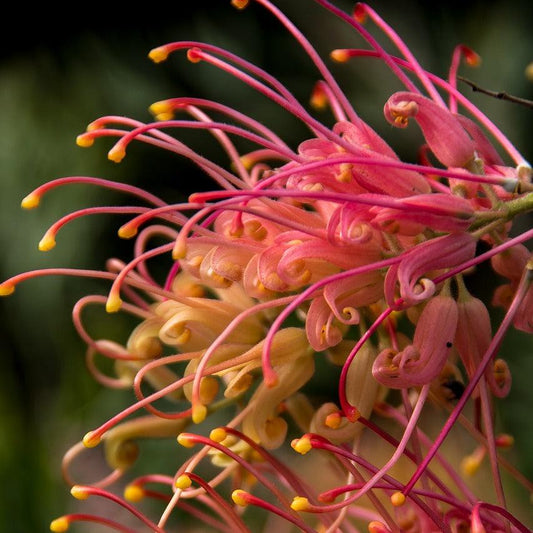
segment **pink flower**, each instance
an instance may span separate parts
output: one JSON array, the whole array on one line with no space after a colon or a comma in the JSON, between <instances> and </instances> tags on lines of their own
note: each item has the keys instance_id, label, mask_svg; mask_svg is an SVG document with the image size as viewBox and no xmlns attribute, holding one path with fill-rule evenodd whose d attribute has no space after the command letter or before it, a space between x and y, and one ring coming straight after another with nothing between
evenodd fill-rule
<instances>
[{"instance_id":1,"label":"pink flower","mask_svg":"<svg viewBox=\"0 0 533 533\"><path fill-rule=\"evenodd\" d=\"M195 193L185 202L174 205L135 187L96 178L75 177L52 180L25 197L22 207L35 208L43 195L61 184L97 185L119 190L141 201L142 206L86 208L62 217L45 232L39 249L51 250L63 225L88 214L116 213L133 217L118 229L119 236L134 241L132 261L109 260L106 272L68 269L39 270L14 276L0 285L0 295L11 294L18 283L33 277L57 274L97 278L111 283L108 296L88 295L75 304L74 325L87 346L87 366L98 382L114 389L130 389L135 401L83 437L65 456L62 470L75 498L98 497L122 507L149 531L168 532L170 519L181 520L180 509L201 525L224 531L257 531L252 517L240 508L253 505L268 513L270 528L293 527L303 532L354 530L363 524L373 533L408 531L524 531L528 530L508 509L499 469L504 466L530 493L533 485L498 454L505 440L494 435L494 397L505 398L512 384L511 374L502 352L502 339L511 325L532 333L531 258L524 243L533 237L533 229L510 237L514 218L533 209L530 167L501 131L456 88L459 55L474 56L466 47L456 48L448 81L426 72L394 30L370 6L358 3L352 17L325 0L316 1L367 40L370 50L334 50L338 62L361 56L378 59L394 73L406 90L392 94L384 105L385 119L399 128L416 119L425 139L420 163L405 162L356 112L324 62L302 33L270 0L254 0L287 28L315 65L320 79L311 93L314 106L332 111L331 123L322 122L276 78L245 59L215 45L188 41L166 44L149 52L155 62L164 61L171 52L186 51L188 60L223 70L276 104L307 128L308 138L291 147L278 134L251 117L218 102L185 96L159 101L150 106L156 121L145 123L119 116L97 118L77 140L80 146L91 146L100 136L117 138L107 157L120 163L133 141L142 141L186 158L217 183L219 190ZM111 491L115 483L136 467L140 439L174 438L190 452L181 463L171 456L166 473L139 473L128 480L123 498ZM440 447L453 430L479 447L464 463L479 467L486 456L497 504L486 504L484 494L474 494L456 467L465 450L455 448L450 456ZM127 312L139 322L125 342L92 337L81 314L88 305L104 306L109 313ZM505 316L492 333L486 295L475 299L466 289L469 274L485 260L510 283L494 292L495 303L504 304ZM110 474L79 485L70 472L72 462L102 442ZM211 161L181 140L182 129L198 129L213 137L229 160L227 165ZM106 516L72 513L52 521L51 531L64 532L75 521L96 522L123 532L133 530ZM395 45L402 57L391 56L362 24L369 17ZM164 281L150 275L148 263L161 255L173 261ZM487 138L488 131L507 155L502 158ZM144 498L154 500L143 512L136 504ZM289 445L306 458L294 462ZM234 7L245 8L248 0L233 0ZM430 164L430 150L442 167ZM154 237L163 243L149 248ZM472 399L475 409L464 409Z\"/></svg>"},{"instance_id":2,"label":"pink flower","mask_svg":"<svg viewBox=\"0 0 533 533\"><path fill-rule=\"evenodd\" d=\"M439 375L446 361L455 337L458 320L458 310L456 301L449 296L439 295L430 299L424 308L417 323L412 343L400 351L388 349L381 352L376 359L372 371L375 378L382 384L392 388L404 388L428 384Z\"/></svg>"},{"instance_id":3,"label":"pink flower","mask_svg":"<svg viewBox=\"0 0 533 533\"><path fill-rule=\"evenodd\" d=\"M475 155L475 145L471 138L462 126L460 121L450 112L430 99L417 94L405 92L399 92L390 97L384 108L385 116L390 123L398 127L405 128L408 124L409 118L413 118L417 121L430 148L441 163L448 167L465 167L472 163Z\"/></svg>"}]
</instances>

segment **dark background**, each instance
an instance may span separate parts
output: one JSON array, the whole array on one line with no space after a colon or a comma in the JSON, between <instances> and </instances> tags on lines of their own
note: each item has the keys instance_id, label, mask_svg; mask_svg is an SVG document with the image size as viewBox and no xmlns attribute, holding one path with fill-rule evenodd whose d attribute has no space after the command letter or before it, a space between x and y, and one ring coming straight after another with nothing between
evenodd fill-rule
<instances>
[{"instance_id":1,"label":"dark background","mask_svg":"<svg viewBox=\"0 0 533 533\"><path fill-rule=\"evenodd\" d=\"M151 119L146 108L154 101L183 94L219 100L264 121L293 146L305 138L306 131L290 117L240 83L206 65L190 65L181 52L157 66L146 57L150 48L174 40L195 39L219 44L264 67L279 78L305 102L317 75L309 61L277 22L257 5L238 13L225 0L148 5L87 3L60 9L45 3L31 10L24 5L12 6L11 32L1 32L0 93L0 208L1 280L25 270L58 266L101 269L109 256L130 257L130 244L116 238L116 230L126 219L103 216L77 221L59 232L56 249L44 254L36 246L47 227L66 212L86 206L125 203L129 200L91 187L76 186L50 192L37 210L26 212L19 208L20 200L31 190L50 178L72 175L99 176L142 186L172 202L208 184L188 162L150 147L132 145L120 166L106 160L106 153L112 143L104 138L89 150L77 147L73 141L91 120L106 114L126 115L144 121ZM0 474L3 488L0 503L0 530L14 533L47 530L49 520L64 513L71 499L59 475L62 453L86 432L129 401L127 394L105 391L92 381L84 365L84 348L71 323L70 311L76 300L88 292L106 294L106 283L56 277L30 281L18 287L14 296L0 300L0 353L3 379L0 389ZM529 1L495 1L430 3L407 0L401 3L377 2L371 5L397 29L426 68L445 77L454 45L463 41L483 56L480 69L462 68L462 73L487 88L533 99L533 83L526 81L523 70L533 58L533 42L530 35L533 10ZM382 117L382 105L391 93L401 88L384 68L368 59L331 67L359 113L408 159L414 157L407 146L417 133L392 131ZM515 381L509 400L498 407L498 424L518 438L514 454L523 471L533 478L531 403L532 340L524 334L512 334L504 347ZM310 0L281 0L277 2L325 56L333 47L364 46L361 39ZM533 110L474 94L472 100L499 125L526 157L533 160L531 133ZM125 342L132 325L125 319L96 313L91 319L92 333ZM215 143L200 135L188 133L183 136L205 155L223 161ZM480 290L490 290L492 281L481 280ZM348 11L353 3L339 0L335 3Z\"/></svg>"}]
</instances>

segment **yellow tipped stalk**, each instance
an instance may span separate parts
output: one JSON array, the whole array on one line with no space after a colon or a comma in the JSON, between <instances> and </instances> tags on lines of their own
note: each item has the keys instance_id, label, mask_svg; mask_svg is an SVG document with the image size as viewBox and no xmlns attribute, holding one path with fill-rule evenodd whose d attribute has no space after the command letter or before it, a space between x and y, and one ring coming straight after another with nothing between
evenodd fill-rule
<instances>
[{"instance_id":1,"label":"yellow tipped stalk","mask_svg":"<svg viewBox=\"0 0 533 533\"><path fill-rule=\"evenodd\" d=\"M194 440L191 438L190 434L185 433L181 433L177 438L177 442L181 445L187 448L191 448L196 444Z\"/></svg>"},{"instance_id":2,"label":"yellow tipped stalk","mask_svg":"<svg viewBox=\"0 0 533 533\"><path fill-rule=\"evenodd\" d=\"M36 194L32 193L31 193L25 197L21 202L21 207L24 209L33 209L37 207L39 205L40 201L40 196Z\"/></svg>"},{"instance_id":3,"label":"yellow tipped stalk","mask_svg":"<svg viewBox=\"0 0 533 533\"><path fill-rule=\"evenodd\" d=\"M393 506L398 507L403 506L406 500L406 499L405 495L401 492L398 491L391 495L391 502Z\"/></svg>"},{"instance_id":4,"label":"yellow tipped stalk","mask_svg":"<svg viewBox=\"0 0 533 533\"><path fill-rule=\"evenodd\" d=\"M108 153L108 159L116 163L120 163L124 158L126 154L125 150L119 146L114 146Z\"/></svg>"},{"instance_id":5,"label":"yellow tipped stalk","mask_svg":"<svg viewBox=\"0 0 533 533\"><path fill-rule=\"evenodd\" d=\"M310 505L308 499L304 497L296 496L293 500L291 504L291 508L295 511L305 511L309 509Z\"/></svg>"},{"instance_id":6,"label":"yellow tipped stalk","mask_svg":"<svg viewBox=\"0 0 533 533\"><path fill-rule=\"evenodd\" d=\"M0 296L6 296L10 295L14 292L15 288L15 285L10 283L3 283L1 284L0 285Z\"/></svg>"},{"instance_id":7,"label":"yellow tipped stalk","mask_svg":"<svg viewBox=\"0 0 533 533\"><path fill-rule=\"evenodd\" d=\"M183 474L176 479L175 483L175 487L182 490L189 489L192 484L191 478L187 475Z\"/></svg>"},{"instance_id":8,"label":"yellow tipped stalk","mask_svg":"<svg viewBox=\"0 0 533 533\"><path fill-rule=\"evenodd\" d=\"M91 448L95 447L100 443L101 439L101 437L94 432L90 431L84 436L82 441L85 447L87 448Z\"/></svg>"},{"instance_id":9,"label":"yellow tipped stalk","mask_svg":"<svg viewBox=\"0 0 533 533\"><path fill-rule=\"evenodd\" d=\"M161 46L163 47L158 47L153 49L149 52L148 56L153 62L158 63L165 61L168 57L168 52L166 48L166 47Z\"/></svg>"},{"instance_id":10,"label":"yellow tipped stalk","mask_svg":"<svg viewBox=\"0 0 533 533\"><path fill-rule=\"evenodd\" d=\"M310 439L307 437L301 437L303 438L293 440L291 444L291 445L294 450L302 455L306 454L308 452L312 449L312 445Z\"/></svg>"},{"instance_id":11,"label":"yellow tipped stalk","mask_svg":"<svg viewBox=\"0 0 533 533\"><path fill-rule=\"evenodd\" d=\"M330 57L335 61L341 63L345 62L349 60L349 55L347 51L343 49L335 49L330 52Z\"/></svg>"},{"instance_id":12,"label":"yellow tipped stalk","mask_svg":"<svg viewBox=\"0 0 533 533\"><path fill-rule=\"evenodd\" d=\"M124 498L128 501L134 503L141 501L145 496L145 492L143 488L138 485L130 484L125 488L124 493Z\"/></svg>"},{"instance_id":13,"label":"yellow tipped stalk","mask_svg":"<svg viewBox=\"0 0 533 533\"><path fill-rule=\"evenodd\" d=\"M74 485L71 489L71 493L73 497L79 500L86 500L90 495L90 493L83 487L76 485Z\"/></svg>"},{"instance_id":14,"label":"yellow tipped stalk","mask_svg":"<svg viewBox=\"0 0 533 533\"><path fill-rule=\"evenodd\" d=\"M106 312L109 313L114 313L119 311L121 307L122 303L121 299L118 295L113 293L109 295L107 300L106 303Z\"/></svg>"},{"instance_id":15,"label":"yellow tipped stalk","mask_svg":"<svg viewBox=\"0 0 533 533\"><path fill-rule=\"evenodd\" d=\"M76 140L76 144L81 147L85 148L87 147L91 147L94 143L94 139L90 136L85 135L87 134L81 134L77 136Z\"/></svg>"},{"instance_id":16,"label":"yellow tipped stalk","mask_svg":"<svg viewBox=\"0 0 533 533\"><path fill-rule=\"evenodd\" d=\"M53 520L50 524L50 530L55 533L62 533L68 530L70 525L70 522L68 518L64 516L58 518Z\"/></svg>"},{"instance_id":17,"label":"yellow tipped stalk","mask_svg":"<svg viewBox=\"0 0 533 533\"><path fill-rule=\"evenodd\" d=\"M244 507L248 505L248 501L247 501L246 497L248 493L246 491L239 489L233 491L232 496L231 496L234 503L240 506Z\"/></svg>"},{"instance_id":18,"label":"yellow tipped stalk","mask_svg":"<svg viewBox=\"0 0 533 533\"><path fill-rule=\"evenodd\" d=\"M198 424L204 421L206 417L207 413L207 409L204 405L200 404L196 405L194 405L192 409L192 421L196 424Z\"/></svg>"},{"instance_id":19,"label":"yellow tipped stalk","mask_svg":"<svg viewBox=\"0 0 533 533\"><path fill-rule=\"evenodd\" d=\"M51 234L46 233L40 241L38 245L38 249L41 251L46 252L54 248L56 244L55 237Z\"/></svg>"},{"instance_id":20,"label":"yellow tipped stalk","mask_svg":"<svg viewBox=\"0 0 533 533\"><path fill-rule=\"evenodd\" d=\"M120 227L118 231L118 235L120 238L127 239L133 238L137 233L137 228L133 226L132 226L127 223Z\"/></svg>"},{"instance_id":21,"label":"yellow tipped stalk","mask_svg":"<svg viewBox=\"0 0 533 533\"><path fill-rule=\"evenodd\" d=\"M209 438L214 441L220 443L225 440L227 436L227 431L222 428L214 428L210 433Z\"/></svg>"}]
</instances>

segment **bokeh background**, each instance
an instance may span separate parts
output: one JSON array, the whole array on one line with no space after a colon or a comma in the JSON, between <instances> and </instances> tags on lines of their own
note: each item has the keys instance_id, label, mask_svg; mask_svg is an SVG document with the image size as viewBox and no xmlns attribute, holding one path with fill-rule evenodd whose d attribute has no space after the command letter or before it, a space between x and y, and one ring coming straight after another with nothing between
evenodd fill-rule
<instances>
[{"instance_id":1,"label":"bokeh background","mask_svg":"<svg viewBox=\"0 0 533 533\"><path fill-rule=\"evenodd\" d=\"M195 190L209 184L187 161L146 146L132 145L125 160L118 166L105 158L111 142L104 139L88 150L75 146L75 137L97 116L112 114L150 121L147 109L152 102L173 96L188 95L214 99L233 106L267 123L293 146L305 138L306 131L295 121L247 87L206 65L191 65L180 52L158 66L149 61L146 54L153 47L174 40L200 40L222 45L276 74L301 100L307 100L317 74L310 62L278 23L257 5L239 13L224 0L153 5L93 3L62 9L49 4L34 8L13 5L13 32L1 32L0 93L0 279L34 268L61 266L101 269L110 255L127 260L131 255L130 243L119 240L115 231L126 219L106 216L78 220L59 233L56 248L44 255L36 247L46 228L64 213L87 206L125 204L129 200L91 187L74 186L49 193L36 211L21 211L19 202L31 189L52 178L73 175L99 176L142 186L172 202ZM60 459L70 445L130 400L127 393L105 391L89 377L84 361L84 348L71 323L71 309L77 299L88 292L106 294L106 283L52 277L24 283L11 297L0 300L0 348L2 383L0 390L0 530L15 533L46 531L50 520L70 508L72 499L60 475ZM525 66L533 60L531 29L533 6L527 1L432 2L408 1L371 3L405 39L425 67L445 77L454 45L461 42L473 47L484 59L480 69L461 68L463 75L490 89L533 99L533 84L524 77ZM509 398L497 406L499 426L516 436L516 447L510 454L528 476L533 479L533 424L531 414L532 339L514 332L503 346L513 373L514 385ZM331 67L360 115L379 131L407 159L416 157L409 147L417 134L415 125L407 132L391 129L382 117L382 105L390 94L401 88L387 70L368 59ZM333 48L364 45L361 39L310 0L280 0L276 3L297 23L324 56ZM533 157L531 138L532 109L474 94L472 98L503 130L530 161ZM95 313L89 317L93 334L125 341L132 325L127 319ZM204 154L222 162L221 152L207 134L184 133L182 137ZM479 276L479 290L491 290L496 279ZM336 5L350 11L352 1L336 0Z\"/></svg>"}]
</instances>

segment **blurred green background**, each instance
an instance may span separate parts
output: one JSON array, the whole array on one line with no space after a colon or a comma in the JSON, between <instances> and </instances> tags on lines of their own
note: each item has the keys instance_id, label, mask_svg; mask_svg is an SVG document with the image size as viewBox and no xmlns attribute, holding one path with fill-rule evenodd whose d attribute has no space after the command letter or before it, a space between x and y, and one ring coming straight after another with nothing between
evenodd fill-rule
<instances>
[{"instance_id":1,"label":"blurred green background","mask_svg":"<svg viewBox=\"0 0 533 533\"><path fill-rule=\"evenodd\" d=\"M267 123L294 147L307 133L296 121L240 83L206 65L190 65L181 52L157 66L146 58L150 48L174 40L201 40L221 45L268 69L306 102L318 73L280 25L257 5L239 13L224 0L205 0L193 6L193 2L159 3L147 12L145 6L88 4L75 12L43 5L30 11L15 5L16 39L3 32L0 71L0 206L1 280L25 270L58 266L101 269L107 257L130 258L130 243L119 240L115 230L126 220L120 217L93 217L75 222L58 233L57 247L44 255L36 246L47 227L62 215L85 206L126 204L129 200L92 187L74 186L49 193L36 211L21 211L19 202L31 189L52 178L73 175L99 176L142 186L169 201L176 201L193 190L209 184L187 161L140 144L132 145L125 160L118 166L105 158L111 142L104 138L89 150L76 147L74 140L89 122L102 115L124 115L144 121L151 120L146 108L154 101L185 94L222 101ZM46 531L50 520L68 510L72 500L59 474L62 454L87 431L128 402L129 394L105 391L89 377L84 361L84 348L71 323L71 309L77 299L88 292L106 294L107 284L70 278L50 277L21 284L13 296L0 300L0 350L3 380L0 392L0 474L3 488L0 500L0 531L19 533ZM533 42L531 38L532 4L525 1L493 1L431 3L410 0L370 4L402 35L426 68L445 77L452 51L457 42L468 44L483 57L483 65L474 71L463 67L461 72L484 87L533 99L533 84L525 79L524 69L533 58ZM501 426L516 436L515 458L529 478L533 478L533 426L531 413L532 339L522 334L512 334L504 346L515 381L510 397L497 410ZM369 59L331 67L358 112L408 159L416 156L407 149L411 133L391 129L382 117L382 106L390 94L401 87L383 67ZM301 28L324 56L335 47L364 46L361 39L310 0L281 0L277 3ZM496 122L530 161L533 157L531 130L533 110L475 94L471 99ZM96 313L91 318L91 333L124 342L132 326L128 320ZM183 137L205 155L224 161L215 143L206 135L187 133ZM335 4L349 11L353 3L339 0Z\"/></svg>"}]
</instances>

